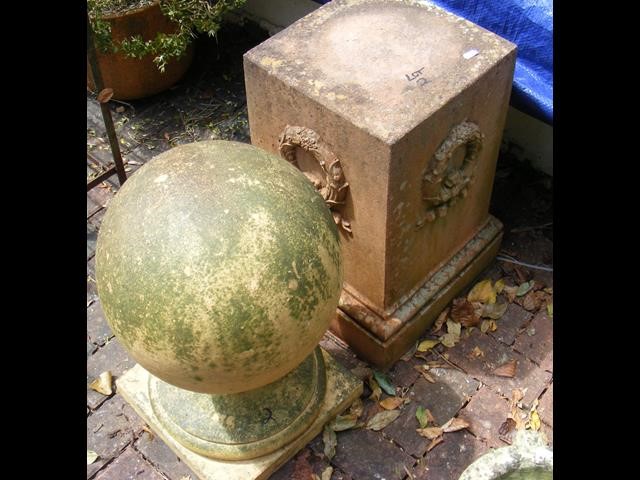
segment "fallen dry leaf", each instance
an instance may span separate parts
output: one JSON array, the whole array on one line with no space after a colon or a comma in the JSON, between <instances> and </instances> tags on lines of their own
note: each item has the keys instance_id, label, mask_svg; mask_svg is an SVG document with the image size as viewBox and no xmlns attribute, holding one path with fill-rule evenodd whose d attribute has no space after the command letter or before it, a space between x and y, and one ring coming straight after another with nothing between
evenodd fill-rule
<instances>
[{"instance_id":1,"label":"fallen dry leaf","mask_svg":"<svg viewBox=\"0 0 640 480\"><path fill-rule=\"evenodd\" d=\"M330 423L330 427L333 431L337 432L347 430L353 428L357 422L358 416L354 414L349 414L347 415L339 415Z\"/></svg>"},{"instance_id":2,"label":"fallen dry leaf","mask_svg":"<svg viewBox=\"0 0 640 480\"><path fill-rule=\"evenodd\" d=\"M87 448L87 465L90 465L96 461L99 457L99 456L95 451L89 450Z\"/></svg>"},{"instance_id":3,"label":"fallen dry leaf","mask_svg":"<svg viewBox=\"0 0 640 480\"><path fill-rule=\"evenodd\" d=\"M381 406L386 410L394 410L404 403L404 399L403 398L394 396L395 397L389 397L379 402L380 406Z\"/></svg>"},{"instance_id":4,"label":"fallen dry leaf","mask_svg":"<svg viewBox=\"0 0 640 480\"><path fill-rule=\"evenodd\" d=\"M516 294L518 290L518 287L506 286L503 289L503 291L507 297L507 299L509 303L513 303L516 297Z\"/></svg>"},{"instance_id":5,"label":"fallen dry leaf","mask_svg":"<svg viewBox=\"0 0 640 480\"><path fill-rule=\"evenodd\" d=\"M475 326L480 322L480 318L476 311L473 304L463 298L454 299L451 309L451 319L455 322L457 322L463 326L468 327Z\"/></svg>"},{"instance_id":6,"label":"fallen dry leaf","mask_svg":"<svg viewBox=\"0 0 640 480\"><path fill-rule=\"evenodd\" d=\"M459 337L461 333L461 324L453 321L451 320L447 320L446 325L447 323L447 332L456 336Z\"/></svg>"},{"instance_id":7,"label":"fallen dry leaf","mask_svg":"<svg viewBox=\"0 0 640 480\"><path fill-rule=\"evenodd\" d=\"M441 436L432 440L432 441L429 445L426 450L428 452L432 450L432 449L443 441L443 437Z\"/></svg>"},{"instance_id":8,"label":"fallen dry leaf","mask_svg":"<svg viewBox=\"0 0 640 480\"><path fill-rule=\"evenodd\" d=\"M497 376L513 378L516 374L517 360L514 359L496 368L492 373Z\"/></svg>"},{"instance_id":9,"label":"fallen dry leaf","mask_svg":"<svg viewBox=\"0 0 640 480\"><path fill-rule=\"evenodd\" d=\"M114 91L112 88L106 88L102 90L101 90L97 96L97 99L99 103L103 104L109 102L109 100L113 97Z\"/></svg>"},{"instance_id":10,"label":"fallen dry leaf","mask_svg":"<svg viewBox=\"0 0 640 480\"><path fill-rule=\"evenodd\" d=\"M429 350L441 342L438 340L435 340L427 339L422 341L418 344L417 351L421 352L425 352Z\"/></svg>"},{"instance_id":11,"label":"fallen dry leaf","mask_svg":"<svg viewBox=\"0 0 640 480\"><path fill-rule=\"evenodd\" d=\"M534 281L528 281L530 282L525 282L520 285L517 289L516 294L517 298L525 295L532 289L534 285Z\"/></svg>"},{"instance_id":12,"label":"fallen dry leaf","mask_svg":"<svg viewBox=\"0 0 640 480\"><path fill-rule=\"evenodd\" d=\"M387 375L383 374L383 373L378 371L374 371L373 375L378 384L384 392L390 395L395 395L395 388L390 380Z\"/></svg>"},{"instance_id":13,"label":"fallen dry leaf","mask_svg":"<svg viewBox=\"0 0 640 480\"><path fill-rule=\"evenodd\" d=\"M99 377L92 382L89 386L91 389L96 391L106 396L113 394L111 383L112 385L112 376L109 370L101 373Z\"/></svg>"},{"instance_id":14,"label":"fallen dry leaf","mask_svg":"<svg viewBox=\"0 0 640 480\"><path fill-rule=\"evenodd\" d=\"M396 419L397 419L401 412L398 410L385 410L374 415L367 423L366 428L376 431L382 430Z\"/></svg>"},{"instance_id":15,"label":"fallen dry leaf","mask_svg":"<svg viewBox=\"0 0 640 480\"><path fill-rule=\"evenodd\" d=\"M421 367L419 366L414 366L414 370L415 369L422 375L424 379L430 383L436 383L436 379L429 373L428 373L424 367L426 367L426 365Z\"/></svg>"},{"instance_id":16,"label":"fallen dry leaf","mask_svg":"<svg viewBox=\"0 0 640 480\"><path fill-rule=\"evenodd\" d=\"M530 415L529 421L527 425L530 429L537 431L540 429L541 425L539 416L537 410L533 410Z\"/></svg>"},{"instance_id":17,"label":"fallen dry leaf","mask_svg":"<svg viewBox=\"0 0 640 480\"><path fill-rule=\"evenodd\" d=\"M525 310L530 311L537 311L540 307L540 300L535 291L529 291L520 301L521 305Z\"/></svg>"},{"instance_id":18,"label":"fallen dry leaf","mask_svg":"<svg viewBox=\"0 0 640 480\"><path fill-rule=\"evenodd\" d=\"M457 417L458 418L452 418L444 424L441 428L446 433L458 431L467 428L471 425L465 420L461 418Z\"/></svg>"},{"instance_id":19,"label":"fallen dry leaf","mask_svg":"<svg viewBox=\"0 0 640 480\"><path fill-rule=\"evenodd\" d=\"M312 479L314 474L311 466L308 460L310 453L309 449L305 449L295 457L294 469L291 476L291 480L308 480Z\"/></svg>"},{"instance_id":20,"label":"fallen dry leaf","mask_svg":"<svg viewBox=\"0 0 640 480\"><path fill-rule=\"evenodd\" d=\"M431 333L435 333L439 331L446 321L447 317L449 313L449 308L446 308L445 310L441 312L437 319L432 328Z\"/></svg>"},{"instance_id":21,"label":"fallen dry leaf","mask_svg":"<svg viewBox=\"0 0 640 480\"><path fill-rule=\"evenodd\" d=\"M449 348L450 348L454 347L457 342L459 341L460 337L459 335L455 335L451 333L447 333L440 337L440 342L445 346Z\"/></svg>"},{"instance_id":22,"label":"fallen dry leaf","mask_svg":"<svg viewBox=\"0 0 640 480\"><path fill-rule=\"evenodd\" d=\"M500 294L503 290L505 286L505 282L504 279L499 279L499 280L495 282L494 287L496 294Z\"/></svg>"},{"instance_id":23,"label":"fallen dry leaf","mask_svg":"<svg viewBox=\"0 0 640 480\"><path fill-rule=\"evenodd\" d=\"M493 332L497 330L497 324L495 320L483 320L481 324L480 329L482 333L486 333L488 331Z\"/></svg>"},{"instance_id":24,"label":"fallen dry leaf","mask_svg":"<svg viewBox=\"0 0 640 480\"><path fill-rule=\"evenodd\" d=\"M490 279L488 279L480 282L475 285L467 295L467 301L472 302L479 301L477 302L487 303L491 304L496 302L496 292L493 287Z\"/></svg>"},{"instance_id":25,"label":"fallen dry leaf","mask_svg":"<svg viewBox=\"0 0 640 480\"><path fill-rule=\"evenodd\" d=\"M118 106L115 110L117 113L121 113L125 111L125 107L123 106Z\"/></svg>"},{"instance_id":26,"label":"fallen dry leaf","mask_svg":"<svg viewBox=\"0 0 640 480\"><path fill-rule=\"evenodd\" d=\"M372 391L372 394L368 398L375 401L379 401L382 393L382 391L380 387L374 378L370 377L368 381L369 386Z\"/></svg>"},{"instance_id":27,"label":"fallen dry leaf","mask_svg":"<svg viewBox=\"0 0 640 480\"><path fill-rule=\"evenodd\" d=\"M354 375L362 380L368 379L369 378L373 375L373 371L371 368L362 366L358 366L350 370L350 372L354 374Z\"/></svg>"},{"instance_id":28,"label":"fallen dry leaf","mask_svg":"<svg viewBox=\"0 0 640 480\"><path fill-rule=\"evenodd\" d=\"M500 427L498 431L499 435L506 436L511 433L514 429L516 425L516 421L512 418L507 418Z\"/></svg>"},{"instance_id":29,"label":"fallen dry leaf","mask_svg":"<svg viewBox=\"0 0 640 480\"><path fill-rule=\"evenodd\" d=\"M506 311L508 304L506 303L496 303L484 305L481 316L487 318L494 319L498 319L502 317Z\"/></svg>"},{"instance_id":30,"label":"fallen dry leaf","mask_svg":"<svg viewBox=\"0 0 640 480\"><path fill-rule=\"evenodd\" d=\"M472 356L477 358L480 357L484 357L484 351L483 351L477 346L471 351Z\"/></svg>"},{"instance_id":31,"label":"fallen dry leaf","mask_svg":"<svg viewBox=\"0 0 640 480\"><path fill-rule=\"evenodd\" d=\"M356 415L356 417L360 417L362 415L364 406L361 398L359 396L351 405L346 413Z\"/></svg>"},{"instance_id":32,"label":"fallen dry leaf","mask_svg":"<svg viewBox=\"0 0 640 480\"><path fill-rule=\"evenodd\" d=\"M422 436L428 439L432 440L439 437L443 434L443 429L440 427L429 427L425 428L417 429L415 430Z\"/></svg>"},{"instance_id":33,"label":"fallen dry leaf","mask_svg":"<svg viewBox=\"0 0 640 480\"><path fill-rule=\"evenodd\" d=\"M416 410L415 416L418 421L421 429L426 428L430 420L434 419L433 418L429 410L424 408L423 406L418 406Z\"/></svg>"},{"instance_id":34,"label":"fallen dry leaf","mask_svg":"<svg viewBox=\"0 0 640 480\"><path fill-rule=\"evenodd\" d=\"M324 471L323 471L321 476L321 480L330 480L333 472L333 467L331 466L327 466Z\"/></svg>"},{"instance_id":35,"label":"fallen dry leaf","mask_svg":"<svg viewBox=\"0 0 640 480\"><path fill-rule=\"evenodd\" d=\"M335 456L335 451L337 444L337 437L335 431L330 428L329 425L326 425L323 430L323 435L322 435L324 447L323 451L327 459L330 460Z\"/></svg>"},{"instance_id":36,"label":"fallen dry leaf","mask_svg":"<svg viewBox=\"0 0 640 480\"><path fill-rule=\"evenodd\" d=\"M547 314L550 316L548 317L553 317L553 303L548 303L546 309L547 307Z\"/></svg>"}]
</instances>

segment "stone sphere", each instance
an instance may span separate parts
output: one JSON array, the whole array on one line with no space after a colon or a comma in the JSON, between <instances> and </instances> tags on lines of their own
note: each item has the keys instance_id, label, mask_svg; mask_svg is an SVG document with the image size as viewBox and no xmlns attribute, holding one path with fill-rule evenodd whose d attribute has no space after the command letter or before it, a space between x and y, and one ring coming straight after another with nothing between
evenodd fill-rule
<instances>
[{"instance_id":1,"label":"stone sphere","mask_svg":"<svg viewBox=\"0 0 640 480\"><path fill-rule=\"evenodd\" d=\"M109 204L99 234L96 255L97 290L109 325L133 358L152 374L170 384L196 392L216 394L236 393L251 390L274 382L298 366L313 351L335 314L343 277L338 231L329 209L306 177L287 161L248 144L223 141L206 141L180 146L157 156L132 175Z\"/></svg>"}]
</instances>

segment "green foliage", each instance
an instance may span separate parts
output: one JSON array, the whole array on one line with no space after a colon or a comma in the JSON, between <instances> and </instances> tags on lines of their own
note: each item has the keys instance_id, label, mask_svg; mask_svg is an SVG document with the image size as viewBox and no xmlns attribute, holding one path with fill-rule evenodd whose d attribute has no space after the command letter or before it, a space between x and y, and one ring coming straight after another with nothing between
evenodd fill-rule
<instances>
[{"instance_id":1,"label":"green foliage","mask_svg":"<svg viewBox=\"0 0 640 480\"><path fill-rule=\"evenodd\" d=\"M150 54L154 56L154 62L162 72L171 58L177 58L184 54L188 46L198 33L214 36L220 27L223 15L227 12L244 4L246 0L160 0L160 6L162 13L178 25L178 31L173 34L158 33L156 37L151 40L145 41L139 36L133 36L118 43L111 38L111 28L109 22L103 18L108 14L121 13L153 3L153 0L87 0L88 9L92 26L94 31L96 48L105 53L112 53L119 52L132 58L140 58Z\"/></svg>"}]
</instances>

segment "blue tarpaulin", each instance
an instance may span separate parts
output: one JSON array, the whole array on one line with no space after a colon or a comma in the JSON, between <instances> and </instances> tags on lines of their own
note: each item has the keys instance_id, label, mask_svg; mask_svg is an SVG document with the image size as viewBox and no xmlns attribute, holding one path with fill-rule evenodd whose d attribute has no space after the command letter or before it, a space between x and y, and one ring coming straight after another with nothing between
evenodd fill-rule
<instances>
[{"instance_id":1,"label":"blue tarpaulin","mask_svg":"<svg viewBox=\"0 0 640 480\"><path fill-rule=\"evenodd\" d=\"M518 49L511 103L516 108L549 124L553 125L553 0L431 0L424 3L432 3L485 28L516 44ZM331 0L316 0L317 3L327 3Z\"/></svg>"}]
</instances>

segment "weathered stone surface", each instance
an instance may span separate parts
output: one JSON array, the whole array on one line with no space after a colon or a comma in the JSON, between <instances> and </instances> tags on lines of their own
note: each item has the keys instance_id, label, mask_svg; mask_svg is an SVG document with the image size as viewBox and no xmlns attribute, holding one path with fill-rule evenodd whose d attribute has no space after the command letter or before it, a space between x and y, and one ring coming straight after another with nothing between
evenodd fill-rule
<instances>
[{"instance_id":1,"label":"weathered stone surface","mask_svg":"<svg viewBox=\"0 0 640 480\"><path fill-rule=\"evenodd\" d=\"M87 343L87 360L91 355L91 354L95 352L96 351L98 347L90 342L88 340Z\"/></svg>"},{"instance_id":2,"label":"weathered stone surface","mask_svg":"<svg viewBox=\"0 0 640 480\"><path fill-rule=\"evenodd\" d=\"M332 1L245 54L244 61L248 112L253 144L274 153L279 151L316 181L318 188L326 193L341 187L339 201L329 204L342 228L345 263L345 291L354 299L345 310L352 318L378 316L389 325L410 321L411 316L402 319L395 313L427 305L424 295L413 298L447 261L463 248L486 223L496 158L504 124L515 59L515 46L489 32L430 5L406 2ZM373 337L362 341L372 344L381 334L368 327ZM465 266L459 266L446 277L452 280ZM339 161L340 171L328 170Z\"/></svg>"},{"instance_id":3,"label":"weathered stone surface","mask_svg":"<svg viewBox=\"0 0 640 480\"><path fill-rule=\"evenodd\" d=\"M428 382L423 378L418 379L409 393L409 397L412 401L405 406L400 416L384 430L385 435L392 439L412 455L418 457L423 455L431 441L417 434L416 429L420 427L415 415L418 405L430 410L438 426L443 424L456 415L458 411L479 386L479 382L470 378L466 378L462 373L455 370L434 369L429 372L438 381L433 384Z\"/></svg>"},{"instance_id":4,"label":"weathered stone surface","mask_svg":"<svg viewBox=\"0 0 640 480\"><path fill-rule=\"evenodd\" d=\"M102 471L95 477L95 480L164 480L163 476L155 470L153 466L146 461L142 456L131 447L129 447Z\"/></svg>"},{"instance_id":5,"label":"weathered stone surface","mask_svg":"<svg viewBox=\"0 0 640 480\"><path fill-rule=\"evenodd\" d=\"M95 276L95 259L93 256L87 263L87 306L98 299Z\"/></svg>"},{"instance_id":6,"label":"weathered stone surface","mask_svg":"<svg viewBox=\"0 0 640 480\"><path fill-rule=\"evenodd\" d=\"M539 396L551 380L551 375L520 354L494 339L489 335L481 333L478 329L475 329L467 339L465 333L462 340L454 347L447 350L451 361L462 368L472 377L492 387L493 390L509 399L513 389L518 388L523 389L527 388L523 400L524 405L530 406L532 401ZM513 378L497 376L493 373L495 369L514 360L517 362L516 367L516 373ZM475 357L472 351L477 347L485 354L480 357Z\"/></svg>"},{"instance_id":7,"label":"weathered stone surface","mask_svg":"<svg viewBox=\"0 0 640 480\"><path fill-rule=\"evenodd\" d=\"M553 426L553 384L551 384L541 398L538 406L538 410L541 420L551 426Z\"/></svg>"},{"instance_id":8,"label":"weathered stone surface","mask_svg":"<svg viewBox=\"0 0 640 480\"><path fill-rule=\"evenodd\" d=\"M508 444L500 439L499 429L510 413L509 402L486 386L483 386L471 399L471 400L461 411L460 415L471 424L470 429L476 437L483 440L489 447L500 447Z\"/></svg>"},{"instance_id":9,"label":"weathered stone surface","mask_svg":"<svg viewBox=\"0 0 640 480\"><path fill-rule=\"evenodd\" d=\"M414 367L424 363L414 357L407 361L398 361L392 366L388 372L388 375L396 387L407 388L414 384L416 380L421 376Z\"/></svg>"},{"instance_id":10,"label":"weathered stone surface","mask_svg":"<svg viewBox=\"0 0 640 480\"><path fill-rule=\"evenodd\" d=\"M366 363L359 359L352 350L348 349L348 345L329 331L326 331L319 343L320 347L331 354L332 357L339 363L349 370L360 367L367 367Z\"/></svg>"},{"instance_id":11,"label":"weathered stone surface","mask_svg":"<svg viewBox=\"0 0 640 480\"><path fill-rule=\"evenodd\" d=\"M488 450L487 446L465 430L458 431L444 434L444 441L440 444L436 446L421 459L413 470L414 480L453 480L457 479L464 469L476 459Z\"/></svg>"},{"instance_id":12,"label":"weathered stone surface","mask_svg":"<svg viewBox=\"0 0 640 480\"><path fill-rule=\"evenodd\" d=\"M552 355L553 335L553 323L546 311L546 307L542 307L537 313L525 331L518 336L513 348L528 358L540 365Z\"/></svg>"},{"instance_id":13,"label":"weathered stone surface","mask_svg":"<svg viewBox=\"0 0 640 480\"><path fill-rule=\"evenodd\" d=\"M498 327L496 331L488 333L495 339L507 345L512 345L521 329L530 321L533 315L514 303L508 304L508 306L503 316L496 322Z\"/></svg>"},{"instance_id":14,"label":"weathered stone surface","mask_svg":"<svg viewBox=\"0 0 640 480\"><path fill-rule=\"evenodd\" d=\"M364 429L337 432L338 444L336 450L336 454L331 463L336 465L343 471L355 479L371 478L373 471L381 478L388 480L402 480L406 475L405 467L409 470L416 461L391 442L375 432Z\"/></svg>"},{"instance_id":15,"label":"weathered stone surface","mask_svg":"<svg viewBox=\"0 0 640 480\"><path fill-rule=\"evenodd\" d=\"M94 199L88 195L87 196L87 215L88 219L90 217L103 207L101 205L96 203Z\"/></svg>"},{"instance_id":16,"label":"weathered stone surface","mask_svg":"<svg viewBox=\"0 0 640 480\"><path fill-rule=\"evenodd\" d=\"M104 345L108 340L114 336L107 322L99 300L97 300L89 306L87 310L87 333L91 342L99 346Z\"/></svg>"},{"instance_id":17,"label":"weathered stone surface","mask_svg":"<svg viewBox=\"0 0 640 480\"><path fill-rule=\"evenodd\" d=\"M110 371L114 381L127 370L135 365L134 361L115 338L114 338L92 355L87 362L87 386L102 373L106 371ZM87 388L87 404L91 409L95 409L109 397ZM115 383L112 387L115 392Z\"/></svg>"},{"instance_id":18,"label":"weathered stone surface","mask_svg":"<svg viewBox=\"0 0 640 480\"><path fill-rule=\"evenodd\" d=\"M144 431L135 443L135 448L144 455L144 457L161 471L165 475L171 480L182 480L183 477L190 476L192 480L196 480L198 478L189 467L181 461L171 449L160 439L156 436Z\"/></svg>"},{"instance_id":19,"label":"weathered stone surface","mask_svg":"<svg viewBox=\"0 0 640 480\"><path fill-rule=\"evenodd\" d=\"M270 476L269 480L288 480L296 478L309 478L311 472L319 477L322 473L330 464L323 458L314 454L309 448L305 448L272 475Z\"/></svg>"},{"instance_id":20,"label":"weathered stone surface","mask_svg":"<svg viewBox=\"0 0 640 480\"><path fill-rule=\"evenodd\" d=\"M141 430L144 424L136 414L123 400L120 396L117 395L104 403L100 409L92 413L87 419L87 449L95 451L99 455L99 459L87 467L87 477L91 476L112 458L116 456L129 444L133 441L135 437Z\"/></svg>"},{"instance_id":21,"label":"weathered stone surface","mask_svg":"<svg viewBox=\"0 0 640 480\"><path fill-rule=\"evenodd\" d=\"M97 238L97 230L95 226L91 223L87 221L87 260L94 255L96 246Z\"/></svg>"}]
</instances>

